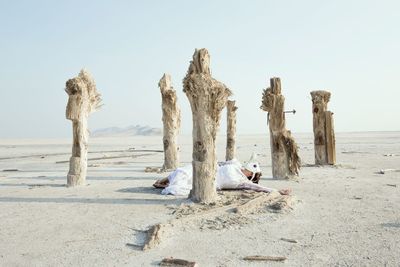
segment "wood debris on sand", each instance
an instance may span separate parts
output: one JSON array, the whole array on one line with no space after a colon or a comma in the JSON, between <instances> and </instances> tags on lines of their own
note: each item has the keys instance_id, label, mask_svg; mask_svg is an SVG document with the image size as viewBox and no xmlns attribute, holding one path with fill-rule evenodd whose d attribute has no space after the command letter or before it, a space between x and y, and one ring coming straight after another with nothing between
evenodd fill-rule
<instances>
[{"instance_id":1,"label":"wood debris on sand","mask_svg":"<svg viewBox=\"0 0 400 267\"><path fill-rule=\"evenodd\" d=\"M220 203L215 203L211 205L194 204L188 205L181 205L174 213L176 217L166 222L153 225L147 231L147 237L142 249L144 250L148 250L155 247L161 243L164 233L176 225L189 225L190 223L197 222L204 220L208 221L212 220L217 221L222 216L227 216L236 217L228 222L235 223L236 221L240 222L244 215L258 212L266 207L273 207L274 210L278 209L283 210L291 207L292 201L292 197L289 195L281 195L277 192L265 193L254 192L249 200L247 192L241 192L236 199L232 199L228 201L224 201ZM212 219L205 220L210 217ZM212 228L215 229L222 229L220 228Z\"/></svg>"}]
</instances>

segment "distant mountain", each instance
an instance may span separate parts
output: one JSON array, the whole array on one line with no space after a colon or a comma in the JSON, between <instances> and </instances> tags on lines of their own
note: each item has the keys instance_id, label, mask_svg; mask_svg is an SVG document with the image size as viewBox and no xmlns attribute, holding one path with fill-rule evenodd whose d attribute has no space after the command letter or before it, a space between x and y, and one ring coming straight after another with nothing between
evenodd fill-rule
<instances>
[{"instance_id":1,"label":"distant mountain","mask_svg":"<svg viewBox=\"0 0 400 267\"><path fill-rule=\"evenodd\" d=\"M147 126L143 126L138 125L134 126L129 126L125 128L113 127L98 129L91 131L90 137L104 137L125 136L138 136L136 135L144 136L161 135L163 131L159 128L154 128Z\"/></svg>"}]
</instances>

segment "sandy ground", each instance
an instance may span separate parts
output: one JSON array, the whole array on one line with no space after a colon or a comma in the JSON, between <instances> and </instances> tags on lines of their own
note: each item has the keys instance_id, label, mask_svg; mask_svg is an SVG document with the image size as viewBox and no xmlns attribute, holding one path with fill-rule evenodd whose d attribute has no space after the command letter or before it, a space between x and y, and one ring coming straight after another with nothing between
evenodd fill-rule
<instances>
[{"instance_id":1,"label":"sandy ground","mask_svg":"<svg viewBox=\"0 0 400 267\"><path fill-rule=\"evenodd\" d=\"M292 210L275 213L265 209L258 213L232 219L227 215L216 220L201 220L191 223L174 225L164 236L160 245L145 252L126 243L142 245L146 236L141 231L156 223L165 222L175 217L177 207L191 204L185 197L161 196L160 190L152 188L151 183L167 174L147 173L143 170L149 166L158 167L162 165L164 153L138 150L162 150L161 137L95 138L90 139L89 168L87 186L72 188L65 187L71 140L0 140L0 266L156 266L165 257L172 257L195 261L201 266L265 266L265 262L245 262L243 256L254 255L284 256L288 259L283 263L267 263L271 266L400 266L400 172L388 171L384 174L376 173L382 169L400 169L400 132L385 132L381 133L337 133L337 167L314 167L312 134L295 134L303 164L299 181L281 181L271 180L271 167L268 135L238 136L238 158L242 161L247 160L253 151L259 153L263 176L261 184L276 188L292 188L296 200ZM180 136L182 165L191 162L191 136ZM224 137L220 136L218 142L218 154L221 161L224 157ZM297 243L285 242L281 238L295 239Z\"/></svg>"}]
</instances>

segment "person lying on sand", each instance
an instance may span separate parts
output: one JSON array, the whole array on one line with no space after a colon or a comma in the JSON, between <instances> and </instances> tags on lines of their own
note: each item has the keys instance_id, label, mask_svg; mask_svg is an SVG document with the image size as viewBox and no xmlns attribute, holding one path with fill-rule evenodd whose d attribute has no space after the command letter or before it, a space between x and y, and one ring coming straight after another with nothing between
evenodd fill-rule
<instances>
[{"instance_id":1,"label":"person lying on sand","mask_svg":"<svg viewBox=\"0 0 400 267\"><path fill-rule=\"evenodd\" d=\"M251 190L259 192L267 192L278 191L281 195L286 195L290 194L291 190L287 189L278 190L262 186L258 184L262 174L258 162L256 161L255 154L253 154L249 162L244 166L236 159L235 159L218 164L217 168L216 185L217 190L228 189L234 189ZM188 195L192 187L192 164L175 169L168 177L156 181L153 186L157 188L163 188L161 194L184 195Z\"/></svg>"}]
</instances>

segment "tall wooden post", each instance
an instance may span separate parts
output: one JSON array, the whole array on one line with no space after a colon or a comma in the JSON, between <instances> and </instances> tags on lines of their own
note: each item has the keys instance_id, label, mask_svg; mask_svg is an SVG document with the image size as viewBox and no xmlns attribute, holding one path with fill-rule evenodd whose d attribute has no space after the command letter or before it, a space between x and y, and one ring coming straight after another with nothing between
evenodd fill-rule
<instances>
[{"instance_id":1,"label":"tall wooden post","mask_svg":"<svg viewBox=\"0 0 400 267\"><path fill-rule=\"evenodd\" d=\"M164 157L164 163L162 169L165 171L176 169L179 165L179 160L177 140L177 136L179 132L180 124L181 120L180 115L180 110L177 103L177 97L176 92L173 88L171 84L171 78L169 74L164 74L160 80L158 84L161 92L162 98L162 107L163 135Z\"/></svg>"},{"instance_id":2,"label":"tall wooden post","mask_svg":"<svg viewBox=\"0 0 400 267\"><path fill-rule=\"evenodd\" d=\"M319 91L313 91L310 93L312 97L313 126L314 138L315 162L316 165L320 165L335 164L336 162L335 142L335 138L333 122L333 113L327 110L327 106L330 99L331 93L327 91L317 90Z\"/></svg>"},{"instance_id":3,"label":"tall wooden post","mask_svg":"<svg viewBox=\"0 0 400 267\"><path fill-rule=\"evenodd\" d=\"M66 109L66 118L72 121L73 127L73 138L72 155L70 159L70 165L67 177L67 185L70 186L84 185L86 181L87 165L88 134L87 123L88 115L96 110L100 107L101 95L97 92L95 82L87 71L81 70L78 76L67 81L65 90L69 96L69 97Z\"/></svg>"},{"instance_id":4,"label":"tall wooden post","mask_svg":"<svg viewBox=\"0 0 400 267\"><path fill-rule=\"evenodd\" d=\"M215 201L217 197L215 184L215 180L217 168L216 149L215 144L216 134L219 127L221 114L222 109L226 106L227 99L231 94L230 90L222 83L212 78L209 66L210 62L210 56L206 49L195 50L195 51L186 76L183 81L184 91L189 100L192 109L193 129L192 136L193 134L193 162L193 186L189 196L194 202L211 203Z\"/></svg>"},{"instance_id":5,"label":"tall wooden post","mask_svg":"<svg viewBox=\"0 0 400 267\"><path fill-rule=\"evenodd\" d=\"M273 178L278 179L289 179L298 174L300 167L300 161L297 144L292 136L290 131L286 130L285 122L284 103L285 99L281 92L281 85L280 78L270 78L270 88L264 89L262 101L261 109L268 112L268 120L270 132L270 138L272 161L272 166Z\"/></svg>"},{"instance_id":6,"label":"tall wooden post","mask_svg":"<svg viewBox=\"0 0 400 267\"><path fill-rule=\"evenodd\" d=\"M227 100L227 134L226 155L226 161L233 160L236 156L236 112L237 108L235 105L235 101L231 100Z\"/></svg>"}]
</instances>

